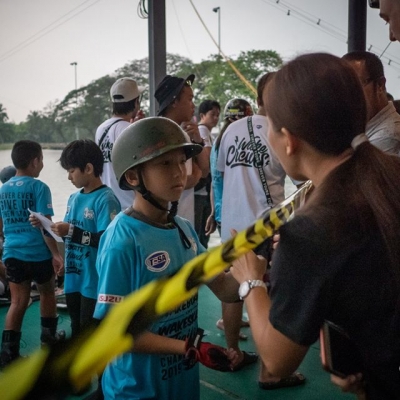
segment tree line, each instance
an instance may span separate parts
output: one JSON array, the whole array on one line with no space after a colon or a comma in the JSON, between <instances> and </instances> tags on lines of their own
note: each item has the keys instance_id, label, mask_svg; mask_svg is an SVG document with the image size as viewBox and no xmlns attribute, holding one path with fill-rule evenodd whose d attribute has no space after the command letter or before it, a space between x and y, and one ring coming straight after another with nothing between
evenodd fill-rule
<instances>
[{"instance_id":1,"label":"tree line","mask_svg":"<svg viewBox=\"0 0 400 400\"><path fill-rule=\"evenodd\" d=\"M111 104L109 96L110 87L119 77L128 76L134 78L140 86L148 87L149 58L143 58L126 64L113 74L104 76L79 89L70 91L63 100L50 103L42 110L31 111L24 122L17 124L9 122L7 111L4 105L0 103L0 143L13 143L19 140L26 139L35 140L42 143L67 143L75 139L77 130L80 138L93 138L97 127L105 120L111 116ZM207 59L195 64L188 58L173 54L167 54L167 74L185 77L192 73L196 75L194 88L196 106L206 99L213 99L219 101L222 108L231 98L240 97L248 100L254 104L255 97L251 90L245 86L232 69L219 55L212 55ZM264 73L277 70L282 64L282 60L277 52L269 50L250 50L230 59L238 69L255 87L258 80ZM149 116L149 93L145 90L142 101L142 108Z\"/></svg>"}]
</instances>

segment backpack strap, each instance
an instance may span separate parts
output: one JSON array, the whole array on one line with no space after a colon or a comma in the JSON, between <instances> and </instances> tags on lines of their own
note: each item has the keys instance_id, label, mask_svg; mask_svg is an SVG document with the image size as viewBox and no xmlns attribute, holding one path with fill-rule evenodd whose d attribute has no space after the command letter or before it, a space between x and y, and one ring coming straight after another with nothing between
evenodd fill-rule
<instances>
[{"instance_id":1,"label":"backpack strap","mask_svg":"<svg viewBox=\"0 0 400 400\"><path fill-rule=\"evenodd\" d=\"M112 126L118 122L122 121L124 119L120 118L122 119L118 119L109 125L105 130L99 141L98 146L100 147L105 137Z\"/></svg>"},{"instance_id":2,"label":"backpack strap","mask_svg":"<svg viewBox=\"0 0 400 400\"><path fill-rule=\"evenodd\" d=\"M257 167L260 177L263 189L267 200L267 204L272 207L273 203L269 190L266 177L264 171L262 167L262 161L260 160L260 156L257 150L257 149L255 141L253 127L252 122L252 118L250 115L247 120L247 124L250 138L251 145L254 155L255 159L255 163Z\"/></svg>"}]
</instances>

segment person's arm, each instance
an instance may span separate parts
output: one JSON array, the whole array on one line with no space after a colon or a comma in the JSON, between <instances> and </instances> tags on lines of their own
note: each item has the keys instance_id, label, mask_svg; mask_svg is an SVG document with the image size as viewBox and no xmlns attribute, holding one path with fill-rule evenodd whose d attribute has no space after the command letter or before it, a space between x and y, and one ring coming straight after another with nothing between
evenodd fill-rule
<instances>
[{"instance_id":1,"label":"person's arm","mask_svg":"<svg viewBox=\"0 0 400 400\"><path fill-rule=\"evenodd\" d=\"M194 160L198 165L202 173L201 177L205 177L209 174L210 170L210 147L203 147L203 150L199 154L194 157ZM204 145L204 139L201 137L197 123L190 122L188 123L182 123L183 128L193 142L199 144Z\"/></svg>"},{"instance_id":2,"label":"person's arm","mask_svg":"<svg viewBox=\"0 0 400 400\"><path fill-rule=\"evenodd\" d=\"M269 320L269 315L271 304L270 299L265 288L261 287L254 287L244 299L249 318L254 341L255 341L259 354L269 374L274 377L286 377L293 373L298 367L308 351L308 346L304 346L297 344L274 328ZM231 273L239 283L249 280L262 280L265 269L265 261L261 261L253 252L249 252L234 262L231 268Z\"/></svg>"},{"instance_id":3,"label":"person's arm","mask_svg":"<svg viewBox=\"0 0 400 400\"><path fill-rule=\"evenodd\" d=\"M184 355L186 352L185 341L167 337L155 334L149 331L147 331L135 338L134 345L132 351L137 353L156 354L175 354Z\"/></svg>"},{"instance_id":4,"label":"person's arm","mask_svg":"<svg viewBox=\"0 0 400 400\"><path fill-rule=\"evenodd\" d=\"M198 166L194 159L192 161L192 172L191 174L187 176L187 181L185 187L185 189L189 189L193 188L197 184L200 179L202 175L202 171L201 170Z\"/></svg>"},{"instance_id":5,"label":"person's arm","mask_svg":"<svg viewBox=\"0 0 400 400\"><path fill-rule=\"evenodd\" d=\"M239 298L238 291L239 286L236 280L235 280L230 272L228 273L224 272L220 274L207 284L210 290L217 296L219 300L228 303L236 302L240 300Z\"/></svg>"},{"instance_id":6,"label":"person's arm","mask_svg":"<svg viewBox=\"0 0 400 400\"><path fill-rule=\"evenodd\" d=\"M104 230L99 232L91 232L84 230L75 225L64 222L57 222L52 225L51 230L60 237L71 236L71 242L98 248L99 242Z\"/></svg>"},{"instance_id":7,"label":"person's arm","mask_svg":"<svg viewBox=\"0 0 400 400\"><path fill-rule=\"evenodd\" d=\"M212 185L211 184L210 193L211 212L207 219L205 227L205 234L208 236L212 234L216 229L217 225L215 219L215 208L214 197L214 193Z\"/></svg>"},{"instance_id":8,"label":"person's arm","mask_svg":"<svg viewBox=\"0 0 400 400\"><path fill-rule=\"evenodd\" d=\"M52 262L53 268L56 274L60 276L64 275L64 262L62 257L58 249L57 243L53 237L51 237L49 233L45 232L43 236L46 244L50 251L52 255ZM51 220L51 216L46 214L46 219L47 217L50 221Z\"/></svg>"}]
</instances>

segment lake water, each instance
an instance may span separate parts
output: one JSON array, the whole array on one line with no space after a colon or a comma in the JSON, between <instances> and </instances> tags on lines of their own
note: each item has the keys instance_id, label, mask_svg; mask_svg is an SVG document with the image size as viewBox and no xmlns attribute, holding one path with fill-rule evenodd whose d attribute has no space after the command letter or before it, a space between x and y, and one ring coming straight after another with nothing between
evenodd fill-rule
<instances>
[{"instance_id":1,"label":"lake water","mask_svg":"<svg viewBox=\"0 0 400 400\"><path fill-rule=\"evenodd\" d=\"M38 179L39 179L48 185L52 193L54 214L53 221L59 221L63 220L66 208L67 201L70 195L76 191L76 187L71 184L67 177L67 173L60 165L58 161L61 155L62 150L53 150L43 149L43 157L44 167ZM11 156L11 150L0 150L0 170L8 165L12 165ZM286 179L285 191L287 197L297 189L293 184L290 179ZM218 245L220 241L219 235L216 231L211 237L209 245L211 247Z\"/></svg>"},{"instance_id":2,"label":"lake water","mask_svg":"<svg viewBox=\"0 0 400 400\"><path fill-rule=\"evenodd\" d=\"M44 167L38 179L39 179L48 185L52 193L54 214L53 221L59 221L63 220L66 209L67 200L71 194L78 190L71 183L67 177L67 173L60 165L58 161L61 155L61 150L49 150L45 149L43 152L43 157ZM11 150L0 150L0 170L8 165L12 165L11 156Z\"/></svg>"}]
</instances>

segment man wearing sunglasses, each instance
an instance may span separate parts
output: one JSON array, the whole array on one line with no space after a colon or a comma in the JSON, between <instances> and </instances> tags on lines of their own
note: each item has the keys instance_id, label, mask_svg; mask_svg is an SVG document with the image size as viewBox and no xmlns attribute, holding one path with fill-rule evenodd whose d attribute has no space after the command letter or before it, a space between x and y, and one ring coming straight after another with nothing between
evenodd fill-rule
<instances>
[{"instance_id":1,"label":"man wearing sunglasses","mask_svg":"<svg viewBox=\"0 0 400 400\"><path fill-rule=\"evenodd\" d=\"M110 92L113 110L113 115L99 126L96 131L95 140L103 153L104 161L104 169L101 178L103 183L111 188L120 202L123 210L132 205L133 201L134 191L127 191L120 189L112 165L111 152L115 142L125 128L135 121L144 117L144 113L140 108L140 101L144 88L138 86L135 79L124 77L117 80L112 86Z\"/></svg>"},{"instance_id":2,"label":"man wearing sunglasses","mask_svg":"<svg viewBox=\"0 0 400 400\"><path fill-rule=\"evenodd\" d=\"M379 57L372 53L367 51L356 51L345 54L342 58L350 63L357 74L361 82L366 100L368 121L366 127L366 134L372 144L383 151L390 154L400 155L400 116L397 112L392 102L387 99L386 82L383 65Z\"/></svg>"}]
</instances>

